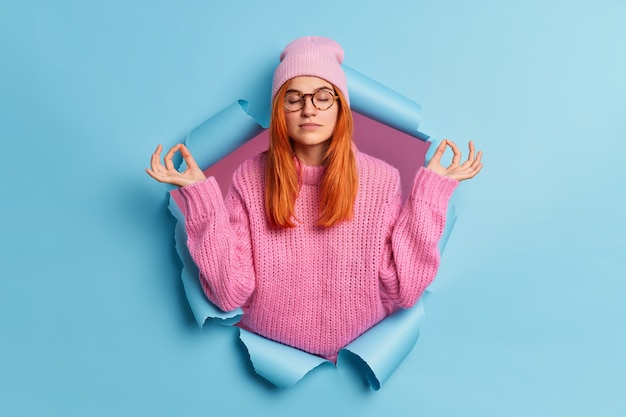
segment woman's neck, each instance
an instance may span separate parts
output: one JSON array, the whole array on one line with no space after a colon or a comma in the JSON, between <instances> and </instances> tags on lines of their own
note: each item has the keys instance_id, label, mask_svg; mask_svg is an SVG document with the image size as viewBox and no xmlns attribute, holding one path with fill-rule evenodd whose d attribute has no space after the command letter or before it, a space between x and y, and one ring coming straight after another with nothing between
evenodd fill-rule
<instances>
[{"instance_id":1,"label":"woman's neck","mask_svg":"<svg viewBox=\"0 0 626 417\"><path fill-rule=\"evenodd\" d=\"M312 166L320 166L325 164L325 155L328 148L328 144L321 144L314 146L300 146L294 147L294 155L299 159L302 164Z\"/></svg>"}]
</instances>

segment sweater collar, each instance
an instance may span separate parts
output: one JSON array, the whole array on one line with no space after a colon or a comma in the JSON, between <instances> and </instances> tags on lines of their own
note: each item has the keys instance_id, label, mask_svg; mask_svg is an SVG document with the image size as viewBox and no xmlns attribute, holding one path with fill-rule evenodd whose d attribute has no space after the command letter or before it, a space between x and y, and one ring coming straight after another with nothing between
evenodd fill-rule
<instances>
[{"instance_id":1,"label":"sweater collar","mask_svg":"<svg viewBox=\"0 0 626 417\"><path fill-rule=\"evenodd\" d=\"M298 171L300 183L304 185L319 185L323 177L326 167L325 165L316 166L312 165L307 165L294 156L297 171Z\"/></svg>"}]
</instances>

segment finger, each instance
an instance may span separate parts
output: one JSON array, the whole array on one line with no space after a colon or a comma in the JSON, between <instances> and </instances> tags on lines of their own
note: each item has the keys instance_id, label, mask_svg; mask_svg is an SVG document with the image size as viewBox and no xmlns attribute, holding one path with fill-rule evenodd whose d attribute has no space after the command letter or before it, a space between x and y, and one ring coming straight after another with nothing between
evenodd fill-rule
<instances>
[{"instance_id":1,"label":"finger","mask_svg":"<svg viewBox=\"0 0 626 417\"><path fill-rule=\"evenodd\" d=\"M427 165L428 168L433 168L440 165L440 162L443 155L445 153L446 145L447 140L445 139L441 141L441 142L437 147L433 155Z\"/></svg>"},{"instance_id":2,"label":"finger","mask_svg":"<svg viewBox=\"0 0 626 417\"><path fill-rule=\"evenodd\" d=\"M451 163L449 167L459 166L461 158L462 154L457 146L454 142L448 140L447 142L453 152L453 157Z\"/></svg>"},{"instance_id":3,"label":"finger","mask_svg":"<svg viewBox=\"0 0 626 417\"><path fill-rule=\"evenodd\" d=\"M153 170L155 167L155 161L159 160L160 156L161 149L161 145L159 144L151 155L150 160L150 165Z\"/></svg>"},{"instance_id":4,"label":"finger","mask_svg":"<svg viewBox=\"0 0 626 417\"><path fill-rule=\"evenodd\" d=\"M483 153L481 152L483 151L479 151L476 158L475 162L479 164L481 163Z\"/></svg>"},{"instance_id":5,"label":"finger","mask_svg":"<svg viewBox=\"0 0 626 417\"><path fill-rule=\"evenodd\" d=\"M164 158L165 166L166 170L171 171L172 171L176 170L173 163L173 158L174 154L178 151L181 145L182 144L177 144L170 148L170 149Z\"/></svg>"},{"instance_id":6,"label":"finger","mask_svg":"<svg viewBox=\"0 0 626 417\"><path fill-rule=\"evenodd\" d=\"M151 170L155 172L163 170L164 168L160 161L160 152L156 152L151 155L150 166Z\"/></svg>"},{"instance_id":7,"label":"finger","mask_svg":"<svg viewBox=\"0 0 626 417\"><path fill-rule=\"evenodd\" d=\"M468 158L469 161L473 161L475 156L475 149L473 141L469 141L469 146L468 144L469 149L469 153Z\"/></svg>"},{"instance_id":8,"label":"finger","mask_svg":"<svg viewBox=\"0 0 626 417\"><path fill-rule=\"evenodd\" d=\"M463 167L471 167L475 162L475 147L473 141L469 141L469 152L468 159L460 166Z\"/></svg>"},{"instance_id":9,"label":"finger","mask_svg":"<svg viewBox=\"0 0 626 417\"><path fill-rule=\"evenodd\" d=\"M473 168L467 175L466 179L474 178L480 171L481 170L483 165L481 164L476 165L478 166L473 167Z\"/></svg>"},{"instance_id":10,"label":"finger","mask_svg":"<svg viewBox=\"0 0 626 417\"><path fill-rule=\"evenodd\" d=\"M188 168L189 169L193 168L197 168L198 166L196 162L191 153L185 145L183 143L180 148L181 154Z\"/></svg>"},{"instance_id":11,"label":"finger","mask_svg":"<svg viewBox=\"0 0 626 417\"><path fill-rule=\"evenodd\" d=\"M468 179L471 178L475 177L481 170L483 166L482 162L481 164L482 153L483 152L479 152L476 159L472 164L468 172L467 177Z\"/></svg>"},{"instance_id":12,"label":"finger","mask_svg":"<svg viewBox=\"0 0 626 417\"><path fill-rule=\"evenodd\" d=\"M441 141L441 142L438 146L434 154L432 159L434 159L441 160L441 159L445 152L447 145L447 139L445 139Z\"/></svg>"},{"instance_id":13,"label":"finger","mask_svg":"<svg viewBox=\"0 0 626 417\"><path fill-rule=\"evenodd\" d=\"M470 166L473 167L474 167L481 164L482 155L482 151L479 151L476 157L472 162Z\"/></svg>"},{"instance_id":14,"label":"finger","mask_svg":"<svg viewBox=\"0 0 626 417\"><path fill-rule=\"evenodd\" d=\"M145 170L148 175L154 179L160 182L163 182L163 178L161 175L154 171L148 168Z\"/></svg>"}]
</instances>

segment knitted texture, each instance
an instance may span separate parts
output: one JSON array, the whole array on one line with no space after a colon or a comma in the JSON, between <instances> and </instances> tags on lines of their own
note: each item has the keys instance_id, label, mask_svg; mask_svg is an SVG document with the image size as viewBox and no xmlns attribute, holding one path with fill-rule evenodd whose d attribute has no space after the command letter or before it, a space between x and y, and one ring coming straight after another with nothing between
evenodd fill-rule
<instances>
[{"instance_id":1,"label":"knitted texture","mask_svg":"<svg viewBox=\"0 0 626 417\"><path fill-rule=\"evenodd\" d=\"M349 105L349 99L346 76L340 64L343 62L344 52L342 48L338 43L331 39L313 36L308 36L294 40L286 46L280 56L280 63L275 70L273 78L272 93L272 100L284 83L297 76L313 76L324 79L338 88L343 94L347 104Z\"/></svg>"},{"instance_id":2,"label":"knitted texture","mask_svg":"<svg viewBox=\"0 0 626 417\"><path fill-rule=\"evenodd\" d=\"M418 169L409 199L402 207L399 172L386 163L358 151L356 155L359 183L353 219L325 229L316 225L319 214L319 187L325 168L302 165L300 174L301 188L295 206L296 228L275 230L268 227L264 210L264 153L248 160L234 173L232 185L224 202L214 177L180 189L187 206L186 226L189 250L201 273L200 280L208 298L226 312L240 306L244 312L240 325L265 337L335 361L338 351L396 309L412 307L434 278L439 264L438 242L444 229L447 204L457 182L424 168Z\"/></svg>"}]
</instances>

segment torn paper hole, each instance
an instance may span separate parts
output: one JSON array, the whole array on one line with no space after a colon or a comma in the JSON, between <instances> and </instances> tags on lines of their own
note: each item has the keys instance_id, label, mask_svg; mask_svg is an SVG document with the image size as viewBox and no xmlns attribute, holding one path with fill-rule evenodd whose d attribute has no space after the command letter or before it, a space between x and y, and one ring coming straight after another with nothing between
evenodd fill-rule
<instances>
[{"instance_id":1,"label":"torn paper hole","mask_svg":"<svg viewBox=\"0 0 626 417\"><path fill-rule=\"evenodd\" d=\"M341 350L337 362L337 366L341 366L346 355L350 355L355 358L361 371L373 390L378 390L382 385L392 374L412 349L418 339L421 322L424 316L423 300L419 300L415 306L409 309L397 311L379 323ZM311 371L323 364L334 366L332 362L300 350L275 342L240 328L240 338L246 346L255 371L270 382L280 388L290 388Z\"/></svg>"},{"instance_id":2,"label":"torn paper hole","mask_svg":"<svg viewBox=\"0 0 626 417\"><path fill-rule=\"evenodd\" d=\"M400 171L403 187L409 187L417 166L422 166L429 146L428 136L418 130L421 111L419 105L392 91L359 73L344 66L350 90L355 129L355 143L360 150L391 163ZM191 131L185 141L200 167L207 167L206 173L215 177L224 195L230 183L232 173L243 160L267 149L268 138L266 129L247 113L247 101L239 100ZM354 356L373 390L379 389L408 354L416 343L424 313L423 301L419 300L415 307L393 313L340 351L337 367L347 355ZM246 347L255 370L258 374L278 387L286 388L294 385L312 370L324 364L334 365L325 359L267 339L240 328L240 338ZM186 247L187 238L184 228L185 209L178 191L172 190L170 196L169 210L177 220L175 232L176 249L183 264L181 277L189 304L199 327L203 327L207 322L230 326L238 322L242 314L241 309L224 313L206 298L198 278L199 273ZM450 206L446 227L440 243L440 250L444 248L456 218L454 206ZM405 196L411 191L406 188L402 190Z\"/></svg>"}]
</instances>

